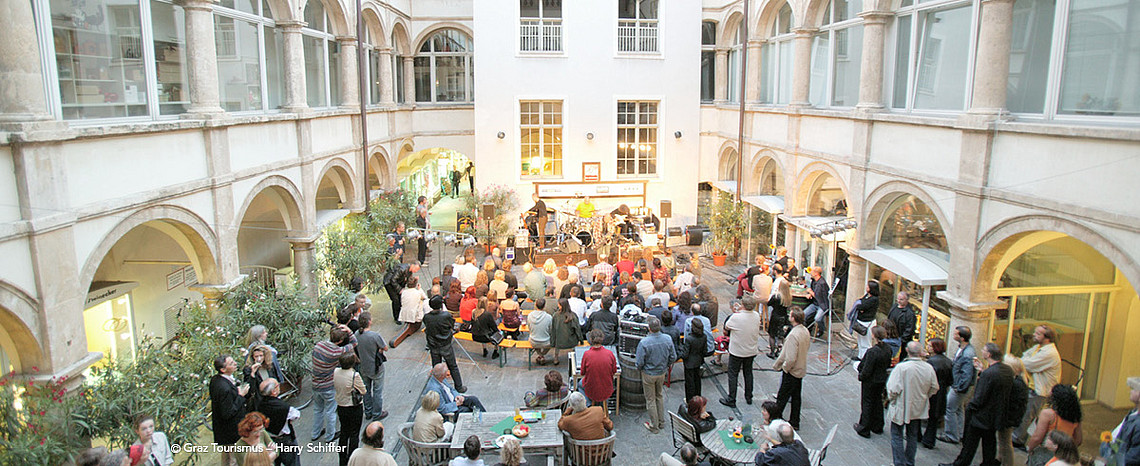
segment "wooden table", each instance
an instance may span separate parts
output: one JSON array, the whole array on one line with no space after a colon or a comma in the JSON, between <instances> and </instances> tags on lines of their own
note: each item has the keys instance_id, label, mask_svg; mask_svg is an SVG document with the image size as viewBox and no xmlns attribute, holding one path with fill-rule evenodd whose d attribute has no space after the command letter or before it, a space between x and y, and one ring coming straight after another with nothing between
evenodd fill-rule
<instances>
[{"instance_id":1,"label":"wooden table","mask_svg":"<svg viewBox=\"0 0 1140 466\"><path fill-rule=\"evenodd\" d=\"M717 421L716 428L700 435L700 439L703 445L715 456L731 464L753 464L755 456L760 450L759 448L753 449L736 449L732 450L728 449L719 435L718 431L734 429L742 424L739 420L733 420L721 419ZM762 437L757 438L757 434L753 432L753 436L759 447Z\"/></svg>"},{"instance_id":2,"label":"wooden table","mask_svg":"<svg viewBox=\"0 0 1140 466\"><path fill-rule=\"evenodd\" d=\"M546 419L534 423L526 424L530 429L529 436L519 439L526 455L543 455L554 458L556 463L561 464L563 453L563 438L558 426L561 415L560 410L545 410ZM514 411L493 411L482 413L483 422L476 422L473 413L462 413L458 415L450 447L454 454L462 454L464 443L469 436L474 435L478 436L482 442L484 451L495 450L499 448L493 441L503 434L491 432L491 427L508 417L514 417Z\"/></svg>"},{"instance_id":3,"label":"wooden table","mask_svg":"<svg viewBox=\"0 0 1140 466\"><path fill-rule=\"evenodd\" d=\"M590 349L590 346L579 346L574 348L574 353L570 361L569 371L571 382L570 386L574 389L580 389L579 382L582 377L581 370L581 362L586 350ZM620 385L621 365L617 363L617 369L614 375L614 394L612 397L614 400L614 415L620 414ZM616 346L602 346L607 349L615 356L615 364L618 355Z\"/></svg>"}]
</instances>

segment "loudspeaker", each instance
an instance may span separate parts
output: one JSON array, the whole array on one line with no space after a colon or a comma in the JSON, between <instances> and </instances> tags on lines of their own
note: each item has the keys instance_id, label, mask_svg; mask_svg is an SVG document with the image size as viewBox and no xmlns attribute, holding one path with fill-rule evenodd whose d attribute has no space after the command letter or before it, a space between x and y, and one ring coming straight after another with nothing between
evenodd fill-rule
<instances>
[{"instance_id":1,"label":"loudspeaker","mask_svg":"<svg viewBox=\"0 0 1140 466\"><path fill-rule=\"evenodd\" d=\"M660 214L660 218L671 218L671 201L667 200L662 200L661 203L659 212Z\"/></svg>"},{"instance_id":2,"label":"loudspeaker","mask_svg":"<svg viewBox=\"0 0 1140 466\"><path fill-rule=\"evenodd\" d=\"M708 231L707 227L700 225L688 225L686 231L687 245L692 246L698 246L702 244L704 238Z\"/></svg>"},{"instance_id":3,"label":"loudspeaker","mask_svg":"<svg viewBox=\"0 0 1140 466\"><path fill-rule=\"evenodd\" d=\"M494 218L495 214L495 205L491 203L483 203L481 211L483 220L490 220Z\"/></svg>"}]
</instances>

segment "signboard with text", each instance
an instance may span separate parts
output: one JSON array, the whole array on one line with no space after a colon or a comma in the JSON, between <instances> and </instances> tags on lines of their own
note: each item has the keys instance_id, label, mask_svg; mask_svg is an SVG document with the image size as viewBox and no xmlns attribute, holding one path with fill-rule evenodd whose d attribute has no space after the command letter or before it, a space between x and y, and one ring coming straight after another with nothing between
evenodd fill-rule
<instances>
[{"instance_id":1,"label":"signboard with text","mask_svg":"<svg viewBox=\"0 0 1140 466\"><path fill-rule=\"evenodd\" d=\"M645 182L613 183L536 183L539 198L570 198L587 196L594 197L645 197Z\"/></svg>"}]
</instances>

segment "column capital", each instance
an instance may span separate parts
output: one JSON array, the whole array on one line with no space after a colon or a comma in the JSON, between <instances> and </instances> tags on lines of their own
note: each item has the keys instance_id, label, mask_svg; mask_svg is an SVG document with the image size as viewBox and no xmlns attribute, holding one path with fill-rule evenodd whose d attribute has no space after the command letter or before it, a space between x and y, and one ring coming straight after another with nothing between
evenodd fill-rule
<instances>
[{"instance_id":1,"label":"column capital","mask_svg":"<svg viewBox=\"0 0 1140 466\"><path fill-rule=\"evenodd\" d=\"M766 39L754 38L756 39L751 39L747 41L747 46L751 48L757 48L762 46L769 41Z\"/></svg>"},{"instance_id":2,"label":"column capital","mask_svg":"<svg viewBox=\"0 0 1140 466\"><path fill-rule=\"evenodd\" d=\"M175 0L174 4L188 10L199 10L212 11L213 7L217 0Z\"/></svg>"},{"instance_id":3,"label":"column capital","mask_svg":"<svg viewBox=\"0 0 1140 466\"><path fill-rule=\"evenodd\" d=\"M375 47L372 49L383 55L387 55L391 56L393 51L393 47Z\"/></svg>"},{"instance_id":4,"label":"column capital","mask_svg":"<svg viewBox=\"0 0 1140 466\"><path fill-rule=\"evenodd\" d=\"M275 23L277 28L281 29L283 33L300 33L302 28L309 24L303 21L293 20L283 20L281 21L276 21Z\"/></svg>"},{"instance_id":5,"label":"column capital","mask_svg":"<svg viewBox=\"0 0 1140 466\"><path fill-rule=\"evenodd\" d=\"M284 238L284 241L288 242L294 250L303 249L312 249L313 245L322 235L322 233L318 233L303 237L288 237Z\"/></svg>"},{"instance_id":6,"label":"column capital","mask_svg":"<svg viewBox=\"0 0 1140 466\"><path fill-rule=\"evenodd\" d=\"M873 10L871 11L866 11L858 13L857 16L863 18L865 25L883 25L892 17L896 15L893 12L880 10Z\"/></svg>"},{"instance_id":7,"label":"column capital","mask_svg":"<svg viewBox=\"0 0 1140 466\"><path fill-rule=\"evenodd\" d=\"M414 63L414 57L412 56L404 56L402 57L401 57L403 62L406 63Z\"/></svg>"},{"instance_id":8,"label":"column capital","mask_svg":"<svg viewBox=\"0 0 1140 466\"><path fill-rule=\"evenodd\" d=\"M1000 300L992 301L976 302L968 298L961 297L947 290L937 291L936 296L944 301L951 306L953 313L965 319L969 320L974 317L988 319L990 313L998 309L1004 309L1008 307L1008 303Z\"/></svg>"},{"instance_id":9,"label":"column capital","mask_svg":"<svg viewBox=\"0 0 1140 466\"><path fill-rule=\"evenodd\" d=\"M798 40L798 38L809 38L814 34L818 33L819 29L817 28L812 28L802 27L791 30Z\"/></svg>"},{"instance_id":10,"label":"column capital","mask_svg":"<svg viewBox=\"0 0 1140 466\"><path fill-rule=\"evenodd\" d=\"M721 47L719 46L714 49L716 55L726 55L730 52L731 48L732 47Z\"/></svg>"},{"instance_id":11,"label":"column capital","mask_svg":"<svg viewBox=\"0 0 1140 466\"><path fill-rule=\"evenodd\" d=\"M339 43L346 44L350 44L355 47L357 41L357 37L355 36L339 35L335 36L335 40Z\"/></svg>"}]
</instances>

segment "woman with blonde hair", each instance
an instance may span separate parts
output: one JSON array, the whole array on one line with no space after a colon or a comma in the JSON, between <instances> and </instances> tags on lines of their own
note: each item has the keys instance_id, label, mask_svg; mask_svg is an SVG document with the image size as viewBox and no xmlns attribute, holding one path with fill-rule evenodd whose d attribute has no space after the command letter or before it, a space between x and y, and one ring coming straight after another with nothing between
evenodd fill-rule
<instances>
[{"instance_id":1,"label":"woman with blonde hair","mask_svg":"<svg viewBox=\"0 0 1140 466\"><path fill-rule=\"evenodd\" d=\"M557 271L557 264L552 258L548 258L544 262L542 267L543 273L547 276L548 282L552 282L555 277L554 276Z\"/></svg>"},{"instance_id":2,"label":"woman with blonde hair","mask_svg":"<svg viewBox=\"0 0 1140 466\"><path fill-rule=\"evenodd\" d=\"M1014 382L1010 389L1004 418L1004 422L997 432L997 438L999 454L998 458L1002 464L1013 464L1013 454L1012 432L1019 425L1027 406L1029 390L1027 374L1021 359L1008 353L1004 355L1003 362L1013 370L1014 376Z\"/></svg>"},{"instance_id":3,"label":"woman with blonde hair","mask_svg":"<svg viewBox=\"0 0 1140 466\"><path fill-rule=\"evenodd\" d=\"M788 323L788 310L792 303L792 299L790 287L790 283L782 276L778 276L772 287L773 291L768 300L769 314L769 319L767 327L769 338L769 358L775 359L784 337L784 328Z\"/></svg>"},{"instance_id":4,"label":"woman with blonde hair","mask_svg":"<svg viewBox=\"0 0 1140 466\"><path fill-rule=\"evenodd\" d=\"M473 287L474 285L477 289L488 286L490 282L489 276L487 272L483 270L479 270L476 275L476 277Z\"/></svg>"},{"instance_id":5,"label":"woman with blonde hair","mask_svg":"<svg viewBox=\"0 0 1140 466\"><path fill-rule=\"evenodd\" d=\"M494 272L494 279L489 284L489 290L495 294L499 300L503 299L509 286L505 280L506 274L503 270L498 270Z\"/></svg>"},{"instance_id":6,"label":"woman with blonde hair","mask_svg":"<svg viewBox=\"0 0 1140 466\"><path fill-rule=\"evenodd\" d=\"M500 454L500 461L494 466L519 466L523 460L523 452L520 441L514 437L508 437L503 443Z\"/></svg>"},{"instance_id":7,"label":"woman with blonde hair","mask_svg":"<svg viewBox=\"0 0 1140 466\"><path fill-rule=\"evenodd\" d=\"M486 257L483 266L483 270L489 275L487 276L492 276L498 267L494 260L491 256Z\"/></svg>"},{"instance_id":8,"label":"woman with blonde hair","mask_svg":"<svg viewBox=\"0 0 1140 466\"><path fill-rule=\"evenodd\" d=\"M248 355L244 366L242 370L243 381L249 383L250 387L260 387L261 382L270 378L275 378L273 370L276 364L271 349L265 345L257 345L252 348ZM250 391L250 405L255 406L260 405L261 395L259 391L255 389Z\"/></svg>"},{"instance_id":9,"label":"woman with blonde hair","mask_svg":"<svg viewBox=\"0 0 1140 466\"><path fill-rule=\"evenodd\" d=\"M440 403L440 394L435 391L427 391L421 399L420 407L415 414L412 436L416 442L433 443L450 441L455 425L450 422L445 422L438 410Z\"/></svg>"}]
</instances>

